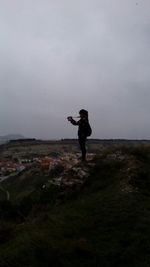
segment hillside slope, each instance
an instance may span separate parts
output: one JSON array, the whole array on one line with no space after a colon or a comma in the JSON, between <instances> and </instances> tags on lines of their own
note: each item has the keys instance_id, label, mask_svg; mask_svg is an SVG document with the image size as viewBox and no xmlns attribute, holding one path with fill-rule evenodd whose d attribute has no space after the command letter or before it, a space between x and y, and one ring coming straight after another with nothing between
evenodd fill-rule
<instances>
[{"instance_id":1,"label":"hillside slope","mask_svg":"<svg viewBox=\"0 0 150 267\"><path fill-rule=\"evenodd\" d=\"M0 202L0 267L10 266L15 267L39 266L44 267L53 266L66 267L79 266L126 267L146 267L150 266L150 192L150 146L143 146L129 147L113 147L105 150L97 155L93 161L95 166L89 164L89 175L85 180L81 188L75 187L69 189L51 184L44 190L31 192L29 196L21 200L18 204L7 201Z\"/></svg>"}]
</instances>

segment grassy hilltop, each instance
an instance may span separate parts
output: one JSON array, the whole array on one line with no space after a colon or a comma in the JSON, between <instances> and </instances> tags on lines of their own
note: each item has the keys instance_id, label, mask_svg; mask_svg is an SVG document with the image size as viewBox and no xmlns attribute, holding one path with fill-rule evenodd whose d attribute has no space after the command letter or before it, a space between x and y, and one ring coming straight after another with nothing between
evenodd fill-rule
<instances>
[{"instance_id":1,"label":"grassy hilltop","mask_svg":"<svg viewBox=\"0 0 150 267\"><path fill-rule=\"evenodd\" d=\"M37 189L18 201L16 201L14 196L12 201L0 201L0 266L5 267L9 266L16 267L42 266L71 267L81 266L90 267L94 266L101 267L150 267L150 156L150 145L127 146L112 146L104 149L98 153L89 166L89 175L80 189L74 187L70 190L52 185L43 190L37 184ZM5 183L3 186L5 190L10 189L10 184ZM33 180L37 174L33 174Z\"/></svg>"}]
</instances>

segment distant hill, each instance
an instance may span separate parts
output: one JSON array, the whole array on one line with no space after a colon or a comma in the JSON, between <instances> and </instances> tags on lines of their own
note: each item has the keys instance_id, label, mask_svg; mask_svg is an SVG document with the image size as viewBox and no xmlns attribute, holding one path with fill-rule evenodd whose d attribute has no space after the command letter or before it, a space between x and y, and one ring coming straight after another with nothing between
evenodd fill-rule
<instances>
[{"instance_id":1,"label":"distant hill","mask_svg":"<svg viewBox=\"0 0 150 267\"><path fill-rule=\"evenodd\" d=\"M22 139L24 138L24 136L20 134L8 134L10 135L0 136L0 144L2 144L8 142L9 140L13 140Z\"/></svg>"}]
</instances>

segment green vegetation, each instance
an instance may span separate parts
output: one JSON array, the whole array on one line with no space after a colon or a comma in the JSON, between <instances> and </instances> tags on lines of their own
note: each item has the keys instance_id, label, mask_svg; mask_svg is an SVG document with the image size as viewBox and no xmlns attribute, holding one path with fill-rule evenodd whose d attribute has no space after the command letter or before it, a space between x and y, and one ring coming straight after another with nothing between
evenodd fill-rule
<instances>
[{"instance_id":1,"label":"green vegetation","mask_svg":"<svg viewBox=\"0 0 150 267\"><path fill-rule=\"evenodd\" d=\"M9 266L13 267L42 266L46 267L50 266L69 267L81 266L88 267L94 266L101 267L150 267L150 192L150 146L146 145L132 147L126 146L115 146L106 149L93 160L96 165L91 167L90 176L88 177L84 186L80 192L70 191L63 191L59 188L52 186L43 191L39 186L37 191L32 192L18 202L0 201L0 266L5 267ZM5 184L5 190L9 189Z\"/></svg>"}]
</instances>

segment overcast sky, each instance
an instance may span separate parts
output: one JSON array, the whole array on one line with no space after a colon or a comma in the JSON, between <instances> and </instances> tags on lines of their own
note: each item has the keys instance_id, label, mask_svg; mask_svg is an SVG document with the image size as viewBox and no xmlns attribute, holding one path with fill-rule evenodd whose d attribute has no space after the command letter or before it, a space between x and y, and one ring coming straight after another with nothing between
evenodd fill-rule
<instances>
[{"instance_id":1,"label":"overcast sky","mask_svg":"<svg viewBox=\"0 0 150 267\"><path fill-rule=\"evenodd\" d=\"M47 139L56 138L74 138L77 134L77 128L68 123L66 119L68 115L78 115L78 111L82 108L87 109L93 130L93 138L145 138L150 139L150 0L38 0L0 0L0 135L15 133L22 134L27 137L33 137Z\"/></svg>"}]
</instances>

